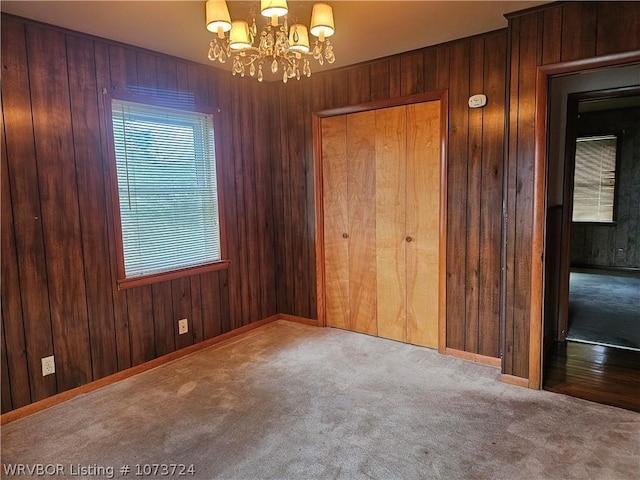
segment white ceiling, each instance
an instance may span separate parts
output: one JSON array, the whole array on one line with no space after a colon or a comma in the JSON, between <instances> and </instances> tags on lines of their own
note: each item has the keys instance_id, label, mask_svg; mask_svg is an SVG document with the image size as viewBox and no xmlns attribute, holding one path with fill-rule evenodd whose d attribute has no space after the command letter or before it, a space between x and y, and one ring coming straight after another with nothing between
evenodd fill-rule
<instances>
[{"instance_id":1,"label":"white ceiling","mask_svg":"<svg viewBox=\"0 0 640 480\"><path fill-rule=\"evenodd\" d=\"M336 68L494 30L508 26L503 14L543 4L548 1L357 1L323 0L333 6L337 33L332 38L337 59L335 64L323 68ZM2 11L160 52L206 64L211 64L207 57L210 34L205 28L204 0L194 1L14 1L2 0L0 7ZM260 6L258 1L227 1L232 19L246 19L251 6ZM312 2L289 1L290 14L304 23L309 24ZM312 70L317 71L322 69L316 62L312 62Z\"/></svg>"}]
</instances>

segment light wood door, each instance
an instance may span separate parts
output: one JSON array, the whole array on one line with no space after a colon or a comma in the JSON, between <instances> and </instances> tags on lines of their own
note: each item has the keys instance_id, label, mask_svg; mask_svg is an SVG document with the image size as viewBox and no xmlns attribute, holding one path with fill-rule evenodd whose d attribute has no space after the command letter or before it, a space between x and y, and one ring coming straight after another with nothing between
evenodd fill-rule
<instances>
[{"instance_id":1,"label":"light wood door","mask_svg":"<svg viewBox=\"0 0 640 480\"><path fill-rule=\"evenodd\" d=\"M406 162L406 106L376 110L376 126L375 130L376 148L376 199L375 203L376 217L377 287L377 313L378 335L385 338L406 342L407 338L405 248Z\"/></svg>"},{"instance_id":2,"label":"light wood door","mask_svg":"<svg viewBox=\"0 0 640 480\"><path fill-rule=\"evenodd\" d=\"M322 120L322 144L323 160L325 271L325 308L327 321L330 326L376 335L377 331L376 320L375 210L370 207L375 200L375 149L374 138L371 133L375 127L375 112L365 112L356 114L326 118Z\"/></svg>"},{"instance_id":3,"label":"light wood door","mask_svg":"<svg viewBox=\"0 0 640 480\"><path fill-rule=\"evenodd\" d=\"M441 146L440 141L441 111L440 100L407 106L406 209L406 252L407 304L407 342L434 348L438 347L439 290L439 254L440 250L439 237L440 211Z\"/></svg>"},{"instance_id":4,"label":"light wood door","mask_svg":"<svg viewBox=\"0 0 640 480\"><path fill-rule=\"evenodd\" d=\"M328 325L434 348L438 347L439 301L439 261L441 131L440 100L325 118L321 120L324 222L324 269L325 315Z\"/></svg>"}]
</instances>

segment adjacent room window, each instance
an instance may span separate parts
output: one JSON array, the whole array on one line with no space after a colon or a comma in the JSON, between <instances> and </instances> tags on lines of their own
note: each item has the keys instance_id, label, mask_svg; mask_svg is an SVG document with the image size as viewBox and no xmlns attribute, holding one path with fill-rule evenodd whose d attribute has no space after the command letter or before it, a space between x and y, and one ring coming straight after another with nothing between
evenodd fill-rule
<instances>
[{"instance_id":1,"label":"adjacent room window","mask_svg":"<svg viewBox=\"0 0 640 480\"><path fill-rule=\"evenodd\" d=\"M212 115L127 101L112 99L112 120L122 246L119 275L121 281L151 276L221 262L220 224L219 220L213 122Z\"/></svg>"},{"instance_id":2,"label":"adjacent room window","mask_svg":"<svg viewBox=\"0 0 640 480\"><path fill-rule=\"evenodd\" d=\"M574 184L573 222L600 222L609 223L614 221L614 207L616 176L616 159L617 137L612 135L577 138L576 143Z\"/></svg>"}]
</instances>

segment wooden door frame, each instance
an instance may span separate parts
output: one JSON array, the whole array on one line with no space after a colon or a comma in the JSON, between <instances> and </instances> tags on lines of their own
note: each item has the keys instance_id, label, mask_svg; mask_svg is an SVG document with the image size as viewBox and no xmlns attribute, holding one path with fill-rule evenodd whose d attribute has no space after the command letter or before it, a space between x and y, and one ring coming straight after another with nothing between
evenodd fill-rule
<instances>
[{"instance_id":1,"label":"wooden door frame","mask_svg":"<svg viewBox=\"0 0 640 480\"><path fill-rule=\"evenodd\" d=\"M547 174L547 147L549 122L548 117L548 104L549 84L551 77L632 64L640 63L640 50L632 51L573 61L537 66L536 78L534 145L533 212L531 260L532 258L530 297L529 363L528 388L541 389L543 356L542 347L543 342L544 278L545 231L547 200L546 196Z\"/></svg>"},{"instance_id":2,"label":"wooden door frame","mask_svg":"<svg viewBox=\"0 0 640 480\"><path fill-rule=\"evenodd\" d=\"M441 148L440 173L439 250L438 322L438 349L439 353L445 353L446 343L446 242L447 208L448 107L448 90L436 90L420 94L376 101L313 112L312 119L314 150L315 223L316 239L316 270L318 326L323 327L327 325L326 318L324 249L324 204L321 121L322 118L367 111L439 100L441 121L440 128L440 144Z\"/></svg>"}]
</instances>

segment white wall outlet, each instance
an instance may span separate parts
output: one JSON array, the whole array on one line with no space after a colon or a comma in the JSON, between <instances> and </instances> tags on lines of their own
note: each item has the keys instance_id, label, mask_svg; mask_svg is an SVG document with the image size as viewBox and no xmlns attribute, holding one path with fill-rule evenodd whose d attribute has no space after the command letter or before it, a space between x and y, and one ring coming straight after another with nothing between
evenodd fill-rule
<instances>
[{"instance_id":1,"label":"white wall outlet","mask_svg":"<svg viewBox=\"0 0 640 480\"><path fill-rule=\"evenodd\" d=\"M42 365L42 375L45 376L56 373L55 372L55 362L53 354L52 356L44 357L41 359Z\"/></svg>"},{"instance_id":2,"label":"white wall outlet","mask_svg":"<svg viewBox=\"0 0 640 480\"><path fill-rule=\"evenodd\" d=\"M178 321L178 331L179 335L180 335L188 333L188 319L185 318Z\"/></svg>"}]
</instances>

